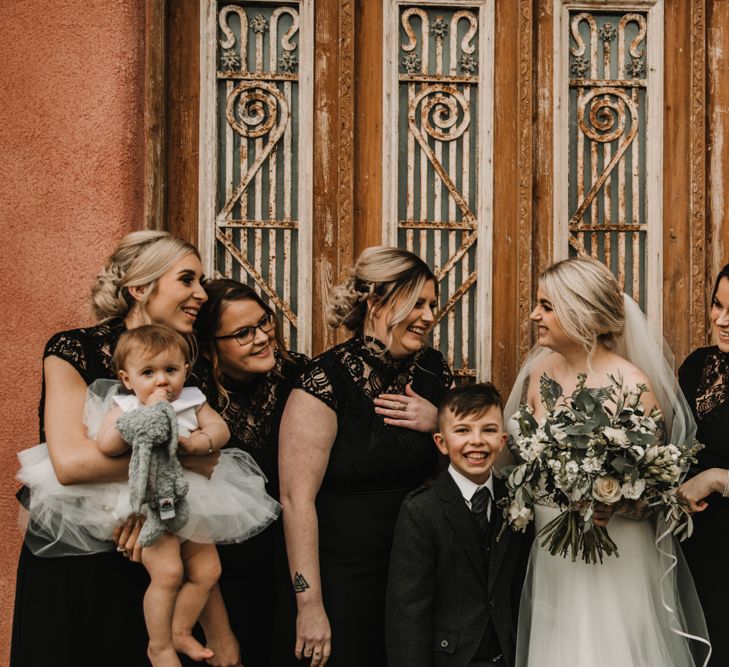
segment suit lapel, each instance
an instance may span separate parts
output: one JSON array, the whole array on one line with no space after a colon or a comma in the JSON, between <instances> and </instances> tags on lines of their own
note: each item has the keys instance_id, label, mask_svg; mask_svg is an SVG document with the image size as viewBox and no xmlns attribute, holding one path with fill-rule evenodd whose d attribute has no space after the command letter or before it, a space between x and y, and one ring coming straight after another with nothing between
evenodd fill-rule
<instances>
[{"instance_id":1,"label":"suit lapel","mask_svg":"<svg viewBox=\"0 0 729 667\"><path fill-rule=\"evenodd\" d=\"M462 545L483 583L487 584L486 570L484 560L484 550L477 537L477 531L469 510L455 482L446 469L435 482L439 498L444 504L444 514Z\"/></svg>"},{"instance_id":2,"label":"suit lapel","mask_svg":"<svg viewBox=\"0 0 729 667\"><path fill-rule=\"evenodd\" d=\"M499 569L502 563L512 537L513 532L511 528L507 526L501 535L500 539L497 539L502 529L504 521L502 508L495 503L506 495L506 490L505 483L494 475L493 481L494 485L494 503L492 507L491 528L491 544L488 583L489 592L491 590L496 580Z\"/></svg>"}]
</instances>

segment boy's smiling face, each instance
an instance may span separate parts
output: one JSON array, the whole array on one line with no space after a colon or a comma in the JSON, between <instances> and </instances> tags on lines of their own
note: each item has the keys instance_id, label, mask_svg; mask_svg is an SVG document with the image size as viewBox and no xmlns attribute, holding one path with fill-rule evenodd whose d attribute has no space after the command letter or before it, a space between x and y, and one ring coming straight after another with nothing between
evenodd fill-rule
<instances>
[{"instance_id":1,"label":"boy's smiling face","mask_svg":"<svg viewBox=\"0 0 729 667\"><path fill-rule=\"evenodd\" d=\"M439 422L440 432L434 434L434 440L439 450L448 456L454 468L478 485L485 483L489 476L494 463L504 447L507 437L503 429L503 417L501 409L495 405L480 413L455 415L449 408L440 416Z\"/></svg>"}]
</instances>

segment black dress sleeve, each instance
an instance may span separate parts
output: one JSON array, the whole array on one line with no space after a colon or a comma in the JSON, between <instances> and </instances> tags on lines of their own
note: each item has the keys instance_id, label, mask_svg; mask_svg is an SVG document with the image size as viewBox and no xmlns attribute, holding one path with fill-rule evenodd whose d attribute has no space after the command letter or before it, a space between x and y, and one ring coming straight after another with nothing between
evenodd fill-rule
<instances>
[{"instance_id":1,"label":"black dress sleeve","mask_svg":"<svg viewBox=\"0 0 729 667\"><path fill-rule=\"evenodd\" d=\"M691 353L684 361L680 367L678 373L679 383L681 388L695 417L696 415L696 402L700 380L706 358L706 352L707 348L700 348Z\"/></svg>"},{"instance_id":2,"label":"black dress sleeve","mask_svg":"<svg viewBox=\"0 0 729 667\"><path fill-rule=\"evenodd\" d=\"M81 330L74 330L56 333L50 338L45 347L43 355L43 359L52 356L56 356L68 362L87 380L88 362L86 345Z\"/></svg>"},{"instance_id":3,"label":"black dress sleeve","mask_svg":"<svg viewBox=\"0 0 729 667\"><path fill-rule=\"evenodd\" d=\"M327 370L327 364L320 359L315 359L309 363L301 374L294 383L294 388L302 389L311 395L320 400L336 412L338 408L336 393L332 379L332 373Z\"/></svg>"}]
</instances>

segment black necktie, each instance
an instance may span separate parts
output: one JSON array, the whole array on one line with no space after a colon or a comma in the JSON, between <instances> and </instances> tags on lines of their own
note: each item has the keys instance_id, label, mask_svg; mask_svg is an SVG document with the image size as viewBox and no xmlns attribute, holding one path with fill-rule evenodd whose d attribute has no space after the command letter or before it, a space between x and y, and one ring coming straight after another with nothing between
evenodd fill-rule
<instances>
[{"instance_id":1,"label":"black necktie","mask_svg":"<svg viewBox=\"0 0 729 667\"><path fill-rule=\"evenodd\" d=\"M489 522L488 511L491 500L491 493L487 486L483 486L475 492L471 499L471 510L477 523L480 528L486 542L488 542L490 524Z\"/></svg>"}]
</instances>

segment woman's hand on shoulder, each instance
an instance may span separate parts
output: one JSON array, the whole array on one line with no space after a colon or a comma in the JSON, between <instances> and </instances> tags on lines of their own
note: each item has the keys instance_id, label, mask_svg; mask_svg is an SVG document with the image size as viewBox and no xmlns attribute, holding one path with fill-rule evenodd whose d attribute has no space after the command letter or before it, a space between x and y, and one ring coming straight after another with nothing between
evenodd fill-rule
<instances>
[{"instance_id":1,"label":"woman's hand on shoulder","mask_svg":"<svg viewBox=\"0 0 729 667\"><path fill-rule=\"evenodd\" d=\"M374 399L375 412L384 418L384 422L389 425L413 430L425 433L433 433L438 429L437 412L437 407L414 391L409 383L405 389L405 394L382 394Z\"/></svg>"}]
</instances>

